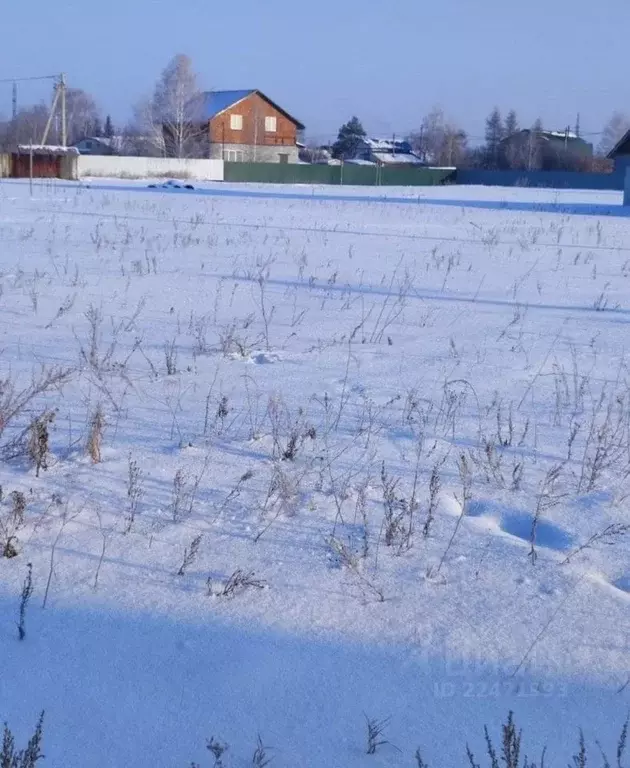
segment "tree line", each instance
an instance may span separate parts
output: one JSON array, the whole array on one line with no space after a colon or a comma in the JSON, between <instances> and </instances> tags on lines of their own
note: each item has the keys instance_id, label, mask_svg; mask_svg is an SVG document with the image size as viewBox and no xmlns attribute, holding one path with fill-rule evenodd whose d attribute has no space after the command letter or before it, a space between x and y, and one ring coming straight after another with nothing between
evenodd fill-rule
<instances>
[{"instance_id":1,"label":"tree line","mask_svg":"<svg viewBox=\"0 0 630 768\"><path fill-rule=\"evenodd\" d=\"M434 107L422 120L418 128L403 137L422 161L431 165L502 169L523 169L560 168L570 170L604 170L603 158L630 127L630 117L617 111L605 125L593 157L581 155L572 150L580 133L579 125L567 130L556 135L553 152L548 151L549 142L540 119L522 129L516 110L511 109L504 114L496 106L486 119L484 140L481 145L473 145L467 132L446 114L441 107ZM121 154L182 157L207 156L208 136L200 108L203 103L198 77L188 56L179 54L171 60L160 74L151 93L132 107L132 118L124 126L116 127L110 116L105 116L92 95L79 88L67 88L67 143L73 144L85 138L100 137L116 141L116 150ZM13 118L0 122L0 149L7 149L21 143L40 142L49 119L50 107L42 103L21 108ZM360 119L354 117L340 128L337 139L331 147L334 158L349 159L355 156L366 134ZM51 125L47 143L59 143L61 135L59 120L55 118ZM321 159L320 148L310 145L308 156L312 159Z\"/></svg>"},{"instance_id":2,"label":"tree line","mask_svg":"<svg viewBox=\"0 0 630 768\"><path fill-rule=\"evenodd\" d=\"M159 76L152 93L133 106L131 119L123 126L116 127L110 115L105 116L92 95L79 88L67 88L66 93L66 109L67 143L72 145L86 138L103 138L116 141L116 151L122 154L156 156L190 157L208 155L202 141L204 134L201 121L195 113L200 107L201 90L190 57L179 54L170 61ZM50 106L44 103L21 107L11 119L0 121L0 149L9 150L18 144L41 143L50 115ZM51 122L47 140L47 144L60 144L62 133L59 111Z\"/></svg>"},{"instance_id":3,"label":"tree line","mask_svg":"<svg viewBox=\"0 0 630 768\"><path fill-rule=\"evenodd\" d=\"M599 142L592 152L588 141L580 135L579 117L575 126L552 132L544 129L542 119L537 119L531 126L521 127L516 110L511 109L503 116L499 108L495 107L485 121L484 142L478 146L471 146L467 132L446 116L441 107L434 107L424 118L419 128L406 137L414 153L425 163L436 166L450 166L491 169L543 170L606 170L608 166L605 157L630 127L630 117L617 111L605 125ZM340 128L337 139L331 147L333 157L347 160L354 157L367 134L360 120L355 116Z\"/></svg>"}]
</instances>

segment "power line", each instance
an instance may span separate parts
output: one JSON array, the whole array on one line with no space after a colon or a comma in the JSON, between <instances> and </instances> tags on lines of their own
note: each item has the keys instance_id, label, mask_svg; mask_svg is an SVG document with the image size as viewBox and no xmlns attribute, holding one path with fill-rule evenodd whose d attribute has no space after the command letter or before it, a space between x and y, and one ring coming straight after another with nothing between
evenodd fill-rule
<instances>
[{"instance_id":1,"label":"power line","mask_svg":"<svg viewBox=\"0 0 630 768\"><path fill-rule=\"evenodd\" d=\"M27 77L5 78L0 79L0 84L23 82L43 80L58 80L60 76L58 73L54 75L34 76Z\"/></svg>"}]
</instances>

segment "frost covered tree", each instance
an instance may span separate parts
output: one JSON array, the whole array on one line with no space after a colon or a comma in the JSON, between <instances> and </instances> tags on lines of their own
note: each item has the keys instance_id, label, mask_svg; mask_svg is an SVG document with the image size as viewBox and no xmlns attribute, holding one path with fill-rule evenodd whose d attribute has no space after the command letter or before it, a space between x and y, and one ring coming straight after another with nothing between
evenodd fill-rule
<instances>
[{"instance_id":1,"label":"frost covered tree","mask_svg":"<svg viewBox=\"0 0 630 768\"><path fill-rule=\"evenodd\" d=\"M508 114L505 120L504 131L504 136L507 137L512 135L518 132L519 128L518 120L517 116L516 111L512 109Z\"/></svg>"},{"instance_id":2,"label":"frost covered tree","mask_svg":"<svg viewBox=\"0 0 630 768\"><path fill-rule=\"evenodd\" d=\"M91 135L95 137L99 137L103 136L103 126L101 120L98 115L90 126L90 131Z\"/></svg>"},{"instance_id":3,"label":"frost covered tree","mask_svg":"<svg viewBox=\"0 0 630 768\"><path fill-rule=\"evenodd\" d=\"M444 144L444 139L446 128L446 120L442 108L435 106L424 118L420 130L413 132L409 138L410 143L415 153L425 162L433 164L437 164Z\"/></svg>"},{"instance_id":4,"label":"frost covered tree","mask_svg":"<svg viewBox=\"0 0 630 768\"><path fill-rule=\"evenodd\" d=\"M466 153L467 145L467 134L452 121L446 118L442 109L435 106L424 118L420 130L411 134L409 140L415 153L424 161L434 165L449 166L460 165Z\"/></svg>"},{"instance_id":5,"label":"frost covered tree","mask_svg":"<svg viewBox=\"0 0 630 768\"><path fill-rule=\"evenodd\" d=\"M178 54L169 63L163 71L155 87L153 97L136 106L134 126L138 135L143 137L143 141L151 147L154 154L180 158L199 156L204 133L201 118L198 112L200 92L191 59L186 55Z\"/></svg>"},{"instance_id":6,"label":"frost covered tree","mask_svg":"<svg viewBox=\"0 0 630 768\"><path fill-rule=\"evenodd\" d=\"M15 117L6 123L2 143L7 148L11 148L20 143L25 144L32 141L36 143L40 142L49 117L49 107L43 104L33 106L20 109Z\"/></svg>"},{"instance_id":7,"label":"frost covered tree","mask_svg":"<svg viewBox=\"0 0 630 768\"><path fill-rule=\"evenodd\" d=\"M499 147L500 143L504 137L504 127L500 111L496 106L486 120L485 141L486 167L491 168L497 168L499 163Z\"/></svg>"},{"instance_id":8,"label":"frost covered tree","mask_svg":"<svg viewBox=\"0 0 630 768\"><path fill-rule=\"evenodd\" d=\"M630 128L630 118L627 114L620 112L615 112L608 121L604 127L601 141L598 147L598 153L604 156L607 155Z\"/></svg>"},{"instance_id":9,"label":"frost covered tree","mask_svg":"<svg viewBox=\"0 0 630 768\"><path fill-rule=\"evenodd\" d=\"M339 130L337 140L333 145L333 157L340 159L351 159L355 157L357 153L362 140L367 135L359 119L354 115L348 122L341 126Z\"/></svg>"},{"instance_id":10,"label":"frost covered tree","mask_svg":"<svg viewBox=\"0 0 630 768\"><path fill-rule=\"evenodd\" d=\"M66 94L67 138L70 145L89 135L100 135L94 131L100 129L100 111L93 97L84 90L77 88L68 88ZM59 143L60 140L60 126L56 126L54 135Z\"/></svg>"},{"instance_id":11,"label":"frost covered tree","mask_svg":"<svg viewBox=\"0 0 630 768\"><path fill-rule=\"evenodd\" d=\"M104 129L103 133L106 138L110 139L114 137L115 132L112 120L110 115L107 115L105 122Z\"/></svg>"}]
</instances>

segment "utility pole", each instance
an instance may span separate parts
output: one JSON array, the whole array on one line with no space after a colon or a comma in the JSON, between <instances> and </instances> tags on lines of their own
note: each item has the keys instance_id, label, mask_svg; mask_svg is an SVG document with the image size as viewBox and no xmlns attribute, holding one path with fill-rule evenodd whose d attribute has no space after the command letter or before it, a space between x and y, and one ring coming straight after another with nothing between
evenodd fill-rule
<instances>
[{"instance_id":1,"label":"utility pole","mask_svg":"<svg viewBox=\"0 0 630 768\"><path fill-rule=\"evenodd\" d=\"M18 103L18 95L17 82L13 82L12 93L12 117L14 121L17 117Z\"/></svg>"},{"instance_id":2,"label":"utility pole","mask_svg":"<svg viewBox=\"0 0 630 768\"><path fill-rule=\"evenodd\" d=\"M581 116L579 112L578 111L575 128L575 133L578 138L580 137L581 120Z\"/></svg>"},{"instance_id":3,"label":"utility pole","mask_svg":"<svg viewBox=\"0 0 630 768\"><path fill-rule=\"evenodd\" d=\"M61 94L61 143L63 147L67 147L67 127L66 104L66 77L63 72L60 76L59 87Z\"/></svg>"},{"instance_id":4,"label":"utility pole","mask_svg":"<svg viewBox=\"0 0 630 768\"><path fill-rule=\"evenodd\" d=\"M52 122L56 112L58 104L61 102L61 143L64 148L67 144L67 128L66 105L66 81L65 74L62 73L58 78L54 88L54 96L48 120L44 132L41 142L44 146L47 142Z\"/></svg>"}]
</instances>

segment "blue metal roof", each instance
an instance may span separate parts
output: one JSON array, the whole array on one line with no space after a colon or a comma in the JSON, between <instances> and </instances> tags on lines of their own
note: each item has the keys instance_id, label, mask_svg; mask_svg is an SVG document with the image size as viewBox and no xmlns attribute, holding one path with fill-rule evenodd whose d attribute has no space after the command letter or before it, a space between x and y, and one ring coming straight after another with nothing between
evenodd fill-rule
<instances>
[{"instance_id":1,"label":"blue metal roof","mask_svg":"<svg viewBox=\"0 0 630 768\"><path fill-rule=\"evenodd\" d=\"M212 91L201 94L200 101L200 110L202 119L211 119L229 107L247 97L254 92L254 88L249 90L240 90Z\"/></svg>"}]
</instances>

